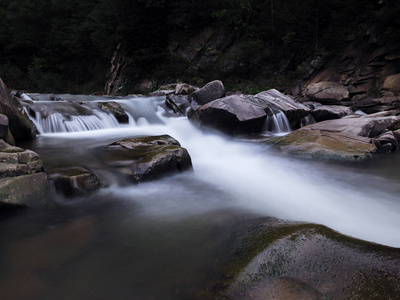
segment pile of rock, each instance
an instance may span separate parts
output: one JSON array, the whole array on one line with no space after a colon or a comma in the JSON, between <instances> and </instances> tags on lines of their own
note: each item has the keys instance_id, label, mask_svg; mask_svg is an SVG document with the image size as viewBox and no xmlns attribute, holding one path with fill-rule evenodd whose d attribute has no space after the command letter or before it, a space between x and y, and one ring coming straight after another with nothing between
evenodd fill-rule
<instances>
[{"instance_id":1,"label":"pile of rock","mask_svg":"<svg viewBox=\"0 0 400 300\"><path fill-rule=\"evenodd\" d=\"M32 151L9 145L0 139L0 204L28 206L31 207L47 203L54 197L53 192L43 167L43 163L39 155Z\"/></svg>"},{"instance_id":2,"label":"pile of rock","mask_svg":"<svg viewBox=\"0 0 400 300\"><path fill-rule=\"evenodd\" d=\"M293 100L289 97L284 95L276 90L269 90L256 95L246 95L238 94L226 96L225 88L222 82L217 80L209 83L202 88L192 93L189 97L191 103L191 107L188 112L188 118L195 124L201 128L214 129L230 135L261 133L265 128L265 122L268 116L272 115L276 111L282 111L287 117L293 127L299 126L301 119L309 115L310 109L304 105Z\"/></svg>"}]
</instances>

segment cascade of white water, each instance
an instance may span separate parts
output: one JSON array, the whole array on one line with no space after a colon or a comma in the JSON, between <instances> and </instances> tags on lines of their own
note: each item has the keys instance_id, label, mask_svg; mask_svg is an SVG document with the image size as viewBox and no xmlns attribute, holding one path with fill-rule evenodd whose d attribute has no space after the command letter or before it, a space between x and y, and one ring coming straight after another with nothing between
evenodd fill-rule
<instances>
[{"instance_id":1,"label":"cascade of white water","mask_svg":"<svg viewBox=\"0 0 400 300\"><path fill-rule=\"evenodd\" d=\"M31 118L40 133L72 132L98 130L108 128L115 128L120 126L118 122L113 115L104 113L104 112L97 111L92 115L67 115L60 113L55 113L50 115L46 117L43 117L37 112L35 118Z\"/></svg>"},{"instance_id":2,"label":"cascade of white water","mask_svg":"<svg viewBox=\"0 0 400 300\"><path fill-rule=\"evenodd\" d=\"M283 133L287 133L291 131L290 124L285 114L281 111L273 112L273 113L270 117L268 114L265 124L265 130L270 132L279 134Z\"/></svg>"},{"instance_id":3,"label":"cascade of white water","mask_svg":"<svg viewBox=\"0 0 400 300\"><path fill-rule=\"evenodd\" d=\"M260 215L274 216L279 218L320 223L346 234L356 237L392 246L400 247L400 238L397 231L400 226L400 204L398 200L398 193L391 194L385 191L398 183L382 181L380 190L367 186L358 190L356 181L358 175L358 182L373 182L377 179L371 175L363 175L352 169L340 170L340 176L332 180L330 167L321 169L314 165L271 155L265 152L265 147L235 141L215 134L203 133L194 126L185 118L165 118L157 109L160 99L151 98L117 100L136 121L129 125L99 130L45 135L44 140L49 139L49 145L70 145L73 138L74 148L86 149L100 145L106 140L114 140L125 137L168 134L177 139L190 153L194 169L193 174L184 174L190 185L168 184L161 180L142 185L125 187L113 186L103 191L109 196L118 197L122 194L124 201L131 201L143 208L143 212L163 214L186 214L228 207L238 207L255 212ZM274 130L279 131L290 130L287 120L282 113L277 112L268 124L274 124ZM68 120L51 125L60 133ZM213 190L220 191L222 196L208 198Z\"/></svg>"},{"instance_id":4,"label":"cascade of white water","mask_svg":"<svg viewBox=\"0 0 400 300\"><path fill-rule=\"evenodd\" d=\"M39 101L39 103L46 103L46 105L55 107L56 112L44 116L39 112L36 111L32 116L32 109L29 114L27 107L24 107L27 114L28 114L40 133L52 133L73 132L88 131L111 128L117 128L123 126L145 126L151 124L163 124L161 120L156 114L156 110L162 98L149 98L144 101L140 98L130 98L128 99L115 99L114 101L119 103L125 110L129 117L129 125L121 125L117 120L112 113L108 113L100 110L91 108L90 103L97 102L92 100L87 102L83 101L85 110L90 111L91 114L75 115L77 114L66 113L62 111L57 112L57 104L61 103L56 101L49 102ZM61 101L63 107L69 106L69 102ZM31 99L28 95L24 94L23 100L27 100Z\"/></svg>"}]
</instances>

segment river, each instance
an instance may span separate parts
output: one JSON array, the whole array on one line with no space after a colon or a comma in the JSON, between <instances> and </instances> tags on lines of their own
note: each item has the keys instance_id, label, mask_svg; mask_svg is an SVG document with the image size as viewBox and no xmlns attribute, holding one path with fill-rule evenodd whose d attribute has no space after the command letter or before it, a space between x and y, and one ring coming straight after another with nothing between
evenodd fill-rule
<instances>
[{"instance_id":1,"label":"river","mask_svg":"<svg viewBox=\"0 0 400 300\"><path fill-rule=\"evenodd\" d=\"M204 133L194 126L184 117L173 118L164 116L158 105L164 99L159 98L115 98L130 115L130 124L120 125L106 119L102 129L73 132L44 132L43 125L37 140L24 146L40 153L46 168L73 165L82 165L91 169L107 186L89 196L66 199L60 195L53 206L17 212L0 222L1 238L1 258L3 267L0 271L0 296L18 295L22 298L45 299L205 299L209 296L208 285L218 276L224 255L232 247L236 237L247 221L257 217L271 216L283 219L323 224L341 233L365 240L400 248L400 204L399 155L395 154L360 162L331 162L289 158L270 152L266 146L254 139L235 139L214 133ZM190 153L194 170L151 182L134 185L128 184L107 168L96 153L110 143L125 137L168 134L180 142ZM97 99L82 98L91 103Z\"/></svg>"}]
</instances>

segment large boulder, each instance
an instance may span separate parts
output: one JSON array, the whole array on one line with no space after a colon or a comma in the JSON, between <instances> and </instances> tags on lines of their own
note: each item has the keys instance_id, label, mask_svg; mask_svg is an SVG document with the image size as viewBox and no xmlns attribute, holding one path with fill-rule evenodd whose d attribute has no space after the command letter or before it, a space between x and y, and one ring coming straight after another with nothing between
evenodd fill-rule
<instances>
[{"instance_id":1,"label":"large boulder","mask_svg":"<svg viewBox=\"0 0 400 300\"><path fill-rule=\"evenodd\" d=\"M348 237L323 226L312 224L291 223L280 220L258 218L249 228L236 243L234 248L226 254L227 260L224 266L225 277L221 276L221 281L216 284L215 290L220 291L216 298L240 300L249 299L283 299L287 300L310 299L397 299L400 292L400 270L397 266L400 262L400 253L399 249L382 246Z\"/></svg>"},{"instance_id":2,"label":"large boulder","mask_svg":"<svg viewBox=\"0 0 400 300\"><path fill-rule=\"evenodd\" d=\"M288 96L285 95L274 89L270 89L270 90L259 93L254 96L250 96L249 99L259 106L263 107L266 111L270 109L281 111L285 114L292 128L298 128L300 125L300 120L309 115L311 110L311 109L304 105L300 103L295 101Z\"/></svg>"},{"instance_id":3,"label":"large boulder","mask_svg":"<svg viewBox=\"0 0 400 300\"><path fill-rule=\"evenodd\" d=\"M135 183L157 179L168 175L188 170L192 170L192 164L190 156L187 150L180 146L179 142L166 134L161 136L154 136L131 138L117 141L107 146L103 159L110 166L115 168Z\"/></svg>"},{"instance_id":4,"label":"large boulder","mask_svg":"<svg viewBox=\"0 0 400 300\"><path fill-rule=\"evenodd\" d=\"M343 100L349 99L349 92L345 86L340 84L336 82L328 81L323 81L314 83L307 87L306 91L306 95L310 100L319 102L323 104L339 104Z\"/></svg>"},{"instance_id":5,"label":"large boulder","mask_svg":"<svg viewBox=\"0 0 400 300\"><path fill-rule=\"evenodd\" d=\"M30 150L25 150L21 148L12 146L0 139L0 202L6 204L26 206L35 206L47 203L53 198L52 190L46 174L44 171L42 161L38 154Z\"/></svg>"},{"instance_id":6,"label":"large boulder","mask_svg":"<svg viewBox=\"0 0 400 300\"><path fill-rule=\"evenodd\" d=\"M192 114L190 114L190 120L200 127L213 128L230 135L245 133L258 133L262 131L264 127L267 115L263 108L254 104L246 98L238 95L234 95L215 100L204 105L199 108Z\"/></svg>"},{"instance_id":7,"label":"large boulder","mask_svg":"<svg viewBox=\"0 0 400 300\"><path fill-rule=\"evenodd\" d=\"M333 105L324 105L318 107L311 112L312 115L316 122L325 121L323 120L339 119L346 116L351 115L353 112L351 108L343 106Z\"/></svg>"},{"instance_id":8,"label":"large boulder","mask_svg":"<svg viewBox=\"0 0 400 300\"><path fill-rule=\"evenodd\" d=\"M16 98L11 95L8 89L0 77L0 113L6 115L9 121L9 128L16 142L34 139L37 131L35 127Z\"/></svg>"},{"instance_id":9,"label":"large boulder","mask_svg":"<svg viewBox=\"0 0 400 300\"><path fill-rule=\"evenodd\" d=\"M204 87L195 91L191 94L191 99L194 100L197 104L202 105L206 104L214 100L224 97L226 93L225 90L224 86L222 82L218 80L216 80L206 84Z\"/></svg>"},{"instance_id":10,"label":"large boulder","mask_svg":"<svg viewBox=\"0 0 400 300\"><path fill-rule=\"evenodd\" d=\"M283 137L272 139L268 142L273 144L273 148L290 154L313 157L343 159L361 159L371 157L374 153L378 153L395 151L397 147L396 139L393 133L400 128L400 112L396 111L382 114L378 114L365 116L356 116L346 117L341 119L329 120L303 127ZM393 139L389 135L394 137Z\"/></svg>"}]
</instances>

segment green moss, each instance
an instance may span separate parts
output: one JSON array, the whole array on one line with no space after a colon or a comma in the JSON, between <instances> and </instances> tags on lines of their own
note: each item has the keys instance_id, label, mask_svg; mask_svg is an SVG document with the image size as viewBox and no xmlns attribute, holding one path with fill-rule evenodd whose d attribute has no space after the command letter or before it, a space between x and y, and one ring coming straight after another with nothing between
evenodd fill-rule
<instances>
[{"instance_id":1,"label":"green moss","mask_svg":"<svg viewBox=\"0 0 400 300\"><path fill-rule=\"evenodd\" d=\"M294 155L298 155L308 157L325 159L346 160L363 159L371 157L376 149L374 145L367 143L357 141L353 141L348 138L338 138L318 133L313 133L309 131L305 131L297 130L285 136L271 139L266 142L273 149Z\"/></svg>"},{"instance_id":2,"label":"green moss","mask_svg":"<svg viewBox=\"0 0 400 300\"><path fill-rule=\"evenodd\" d=\"M260 253L281 239L286 238L294 242L305 237L310 239L316 235L321 235L331 241L336 242L345 247L348 247L362 253L371 254L371 253L384 259L400 259L400 252L396 249L369 242L364 241L343 235L325 226L316 224L304 223L287 223L277 220L273 220L257 219L251 227L237 243L233 251L227 258L224 264L223 272L224 276L215 284L217 292L224 292L231 285L242 270ZM279 276L283 265L287 263L291 258L284 253L277 253L276 260L264 266L266 268L264 273L271 277L275 277ZM392 280L387 280L383 277L380 279L374 279L375 277L369 274L358 280L358 290L368 292L370 287L368 280L376 280L375 284L378 288L373 292L377 293L380 289L381 281L385 281L385 286L393 287ZM350 291L356 290L353 286Z\"/></svg>"}]
</instances>

